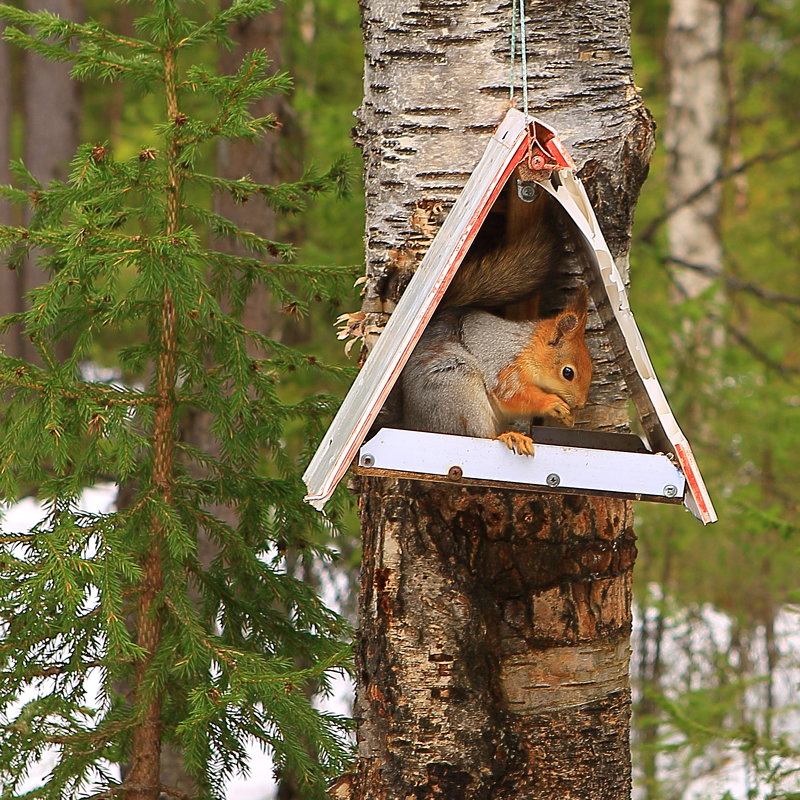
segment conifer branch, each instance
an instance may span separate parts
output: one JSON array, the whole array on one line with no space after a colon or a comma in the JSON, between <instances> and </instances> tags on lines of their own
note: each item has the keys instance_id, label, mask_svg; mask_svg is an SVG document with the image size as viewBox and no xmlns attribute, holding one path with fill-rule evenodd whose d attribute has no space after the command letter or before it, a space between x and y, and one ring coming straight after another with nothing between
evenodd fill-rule
<instances>
[{"instance_id":1,"label":"conifer branch","mask_svg":"<svg viewBox=\"0 0 800 800\"><path fill-rule=\"evenodd\" d=\"M61 398L71 400L86 400L87 396L92 398L93 402L101 406L119 406L127 408L148 405L155 405L158 399L156 395L124 389L117 389L107 388L93 382L84 382L77 384L75 388L52 384L42 381L37 381L24 378L25 372L20 373L21 366L15 372L2 375L2 381L16 388L22 388L42 394L54 392ZM32 370L30 366L26 365L27 369Z\"/></svg>"},{"instance_id":2,"label":"conifer branch","mask_svg":"<svg viewBox=\"0 0 800 800\"><path fill-rule=\"evenodd\" d=\"M71 50L67 45L53 44L14 28L8 28L3 38L12 43L30 50L51 61L72 62L83 78L94 73L105 79L117 78L126 73L130 75L157 80L159 76L154 65L145 60L119 57L107 51L102 57L88 55L84 52Z\"/></svg>"},{"instance_id":3,"label":"conifer branch","mask_svg":"<svg viewBox=\"0 0 800 800\"><path fill-rule=\"evenodd\" d=\"M214 139L251 140L277 124L272 116L254 117L247 110L256 97L288 87L285 74L267 75L268 58L262 51L245 58L233 76L197 67L178 74L177 51L213 38L227 44L229 21L266 10L269 0L243 0L202 27L170 0L135 22L142 40L117 35L100 26L31 17L17 8L11 39L48 57L73 62L72 76L120 77L156 85L166 101L158 146L146 146L127 160L116 160L109 143L82 144L71 164L69 179L42 185L20 162L13 166L17 187L0 187L0 197L31 208L29 225L0 227L0 244L13 268L31 254L52 279L32 292L30 310L2 318L0 330L17 326L38 345L42 363L38 366L0 356L0 383L7 401L0 417L0 486L7 501L35 487L50 502L46 519L29 534L0 533L0 620L4 635L0 650L0 715L32 681L43 695L25 706L25 729L0 739L0 769L11 763L23 774L46 743L59 745L56 765L41 792L73 797L90 771L100 784L96 797L154 800L165 789L159 776L159 743L166 732L183 746L187 764L203 788L219 799L230 771L246 763L245 742L251 737L274 749L276 760L318 784L347 761L348 747L336 738L347 724L313 710L304 684L324 684L326 670L341 668L347 658L345 622L322 605L312 589L285 572L282 554L287 542L315 555L330 557L316 538L328 532L303 504L296 460L285 440L286 422L332 412L332 400L287 401L277 387L285 374L302 369L347 374L243 325L239 315L253 285L264 284L289 315L303 314L309 297L330 297L334 278L349 269L291 265L292 245L260 237L207 210L208 195L221 191L294 213L320 192L345 188L346 174L341 166L283 187L196 175L200 144ZM146 337L116 350L119 365L148 385L144 390L80 380L80 370L102 336L129 338L132 325ZM101 514L75 512L77 497L100 479L119 483L121 511ZM187 411L211 416L211 452L179 442L178 422ZM94 668L102 672L103 707L89 710L81 676ZM209 233L245 244L251 256L228 256L207 247ZM195 551L202 531L221 548L209 565ZM131 767L121 785L99 761L111 755ZM202 99L209 120L189 118L183 100L190 94ZM206 196L194 206L183 199L189 185ZM58 340L70 339L70 355L53 346ZM113 697L121 681L128 682L124 698ZM319 420L301 419L309 430L318 431Z\"/></svg>"},{"instance_id":4,"label":"conifer branch","mask_svg":"<svg viewBox=\"0 0 800 800\"><path fill-rule=\"evenodd\" d=\"M209 21L199 26L188 35L179 40L175 45L179 50L211 40L216 40L223 44L230 44L228 30L229 26L239 21L249 19L272 9L275 5L274 0L237 0L228 7L221 10Z\"/></svg>"},{"instance_id":5,"label":"conifer branch","mask_svg":"<svg viewBox=\"0 0 800 800\"><path fill-rule=\"evenodd\" d=\"M25 672L25 680L29 679L46 678L69 674L81 674L91 669L100 668L108 666L102 662L84 662L77 665L63 664L59 665L37 666L27 666ZM0 671L0 679L5 680L13 680L19 677L17 673L6 671Z\"/></svg>"},{"instance_id":6,"label":"conifer branch","mask_svg":"<svg viewBox=\"0 0 800 800\"><path fill-rule=\"evenodd\" d=\"M93 21L81 23L66 19L46 10L32 12L22 10L13 6L3 4L0 8L0 17L15 25L38 29L41 39L56 37L66 40L73 39L83 42L90 41L112 46L122 46L153 53L157 50L150 42L119 35Z\"/></svg>"}]
</instances>

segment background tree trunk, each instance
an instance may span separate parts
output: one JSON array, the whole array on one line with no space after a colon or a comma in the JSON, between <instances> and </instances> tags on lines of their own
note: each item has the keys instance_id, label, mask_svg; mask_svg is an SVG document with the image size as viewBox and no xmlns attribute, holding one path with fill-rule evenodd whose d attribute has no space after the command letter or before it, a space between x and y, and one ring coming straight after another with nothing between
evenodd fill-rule
<instances>
[{"instance_id":1,"label":"background tree trunk","mask_svg":"<svg viewBox=\"0 0 800 800\"><path fill-rule=\"evenodd\" d=\"M10 183L9 163L11 156L12 88L10 69L11 68L8 45L2 38L6 23L0 21L0 183L5 184ZM9 204L4 200L0 199L0 224L8 224L11 218Z\"/></svg>"},{"instance_id":2,"label":"background tree trunk","mask_svg":"<svg viewBox=\"0 0 800 800\"><path fill-rule=\"evenodd\" d=\"M721 128L722 118L722 10L717 0L671 0L664 54L669 76L669 89L664 138L668 154L666 209L677 209L666 220L669 266L673 282L672 299L677 304L700 297L717 280L711 273L722 269L722 244L720 232L722 185L714 185L722 170ZM649 658L639 665L642 694L636 713L641 717L640 738L642 786L646 800L659 800L665 795L658 770L658 744L661 731L659 699L663 692L663 643L667 622L663 596L650 610L642 608L643 621L653 616L652 625L643 624L641 635ZM711 316L700 321L688 314L673 339L680 366L677 371L683 386L705 384L719 366L718 352L724 341L720 312L723 296L720 290L710 302ZM668 530L663 537L661 588L664 593L670 592L673 551L676 546L674 530ZM703 430L703 403L696 401L682 405L683 416L696 430Z\"/></svg>"},{"instance_id":3,"label":"background tree trunk","mask_svg":"<svg viewBox=\"0 0 800 800\"><path fill-rule=\"evenodd\" d=\"M667 228L670 265L675 285L674 297L677 302L700 297L717 279L713 276L722 268L722 245L720 233L722 186L718 181L723 162L721 145L722 109L722 14L720 4L714 0L671 0L666 44L670 85L665 133L665 143L669 157L667 173L667 208L679 207L669 218ZM723 330L718 314L722 299L721 292L711 306L713 319L698 325L686 323L684 349L687 362L692 363L705 355L704 364L709 367L709 354L723 345ZM695 196L708 185L712 187Z\"/></svg>"},{"instance_id":4,"label":"background tree trunk","mask_svg":"<svg viewBox=\"0 0 800 800\"><path fill-rule=\"evenodd\" d=\"M46 60L35 53L25 50L23 65L23 112L24 118L23 159L28 170L42 183L67 177L69 164L74 156L80 141L80 83L69 78L70 64ZM67 19L78 20L83 16L82 0L28 0L27 6L30 11L45 10ZM27 261L19 277L18 292L20 297L46 281L46 274L37 263L37 255L34 251ZM21 357L36 362L39 356L29 341L22 339L19 345Z\"/></svg>"},{"instance_id":5,"label":"background tree trunk","mask_svg":"<svg viewBox=\"0 0 800 800\"><path fill-rule=\"evenodd\" d=\"M462 798L625 798L630 794L628 657L632 568L636 552L629 504L619 501L460 488L372 478L363 484L361 517L364 544L357 671L358 762L352 791L355 798L457 797ZM508 104L510 6L497 0L434 4L421 0L402 6L390 0L365 0L362 5L366 48L365 96L357 132L366 163L368 281L364 310L379 317L395 303L399 273L421 257L479 157ZM633 208L652 150L652 126L632 81L627 1L582 0L563 12L528 18L528 64L532 112L556 128L575 158L611 248L625 274ZM580 423L595 429L622 429L626 424L624 391L599 331L591 336L596 375L591 402Z\"/></svg>"},{"instance_id":6,"label":"background tree trunk","mask_svg":"<svg viewBox=\"0 0 800 800\"><path fill-rule=\"evenodd\" d=\"M5 23L0 21L0 184L10 184L9 162L12 156L11 149L11 133L13 100L10 55L7 43L2 39ZM16 273L4 266L0 268L0 316L12 313L18 310L19 293ZM18 355L15 348L19 338L13 335L5 334L0 337L0 345L7 354L14 356ZM12 209L7 201L0 199L0 225L8 225L12 223Z\"/></svg>"},{"instance_id":7,"label":"background tree trunk","mask_svg":"<svg viewBox=\"0 0 800 800\"><path fill-rule=\"evenodd\" d=\"M24 160L29 170L42 182L66 178L69 163L73 157L79 142L80 84L69 77L70 64L45 60L37 54L25 50L23 79L25 132L24 141ZM83 16L81 0L29 0L27 9L34 11L45 10L67 19L78 20ZM28 281L28 285L34 286L40 284Z\"/></svg>"},{"instance_id":8,"label":"background tree trunk","mask_svg":"<svg viewBox=\"0 0 800 800\"><path fill-rule=\"evenodd\" d=\"M234 179L248 175L257 182L272 183L286 178L286 169L281 170L280 157L282 136L270 135L252 143L220 141L217 151L217 166L220 177ZM281 5L270 13L235 25L232 34L237 47L220 55L220 69L223 74L233 73L238 67L244 54L255 49L265 49L270 56L272 70L276 72L282 68L281 41L285 13ZM218 194L215 198L215 211L233 221L243 229L254 232L266 238L274 239L276 235L276 214L264 204L253 200L244 204L235 202L229 194ZM280 336L283 319L276 314L266 287L255 287L244 311L243 321L246 326L265 334ZM250 110L257 116L274 114L284 126L292 113L284 95L272 95L258 100ZM226 249L235 254L252 255L238 242L226 242Z\"/></svg>"}]
</instances>

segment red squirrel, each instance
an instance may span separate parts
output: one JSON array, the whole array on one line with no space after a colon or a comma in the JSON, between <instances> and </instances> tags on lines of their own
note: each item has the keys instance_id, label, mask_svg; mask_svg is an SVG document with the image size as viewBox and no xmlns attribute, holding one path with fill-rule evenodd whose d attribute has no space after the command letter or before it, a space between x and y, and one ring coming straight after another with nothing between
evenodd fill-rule
<instances>
[{"instance_id":1,"label":"red squirrel","mask_svg":"<svg viewBox=\"0 0 800 800\"><path fill-rule=\"evenodd\" d=\"M509 428L514 419L550 416L571 427L574 423L572 411L586 405L592 374L592 362L584 339L588 292L582 288L568 308L552 318L518 321L502 318L474 306L493 308L520 300L544 285L559 259L560 236L541 219L546 196L529 205L518 199L513 178L506 225L506 243L462 263L442 303L447 306L435 315L416 346L402 374L403 426L410 429L499 439L517 454L533 455L533 443L530 437Z\"/></svg>"}]
</instances>

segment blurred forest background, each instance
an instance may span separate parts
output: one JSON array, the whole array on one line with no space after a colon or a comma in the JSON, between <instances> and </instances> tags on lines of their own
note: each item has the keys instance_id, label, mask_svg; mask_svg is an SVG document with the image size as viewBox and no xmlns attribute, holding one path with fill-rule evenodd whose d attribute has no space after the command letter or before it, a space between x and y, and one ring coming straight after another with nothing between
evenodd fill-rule
<instances>
[{"instance_id":1,"label":"blurred forest background","mask_svg":"<svg viewBox=\"0 0 800 800\"><path fill-rule=\"evenodd\" d=\"M639 557L635 575L637 616L633 657L636 794L639 798L800 798L800 707L800 618L798 614L798 486L800 482L800 124L800 9L796 0L645 1L634 4L632 24L637 83L658 125L658 148L638 207L631 261L631 303L676 416L691 441L721 520L707 529L674 507L637 506ZM324 196L301 215L245 222L296 244L298 263L352 265L353 283L363 264L363 201L360 189L360 157L348 137L361 96L362 51L357 0L290 0L272 15L236 33L244 47L265 47L294 80L292 93L274 103L283 128L253 159L265 171L257 180L290 180L310 164L324 168L343 154L349 159L353 185L348 200ZM0 43L0 183L9 183L8 161L19 156L41 181L62 178L79 142L109 142L120 158L137 153L158 115L154 97L112 84L70 82L67 67L48 62ZM271 307L265 295L254 310L269 333L324 359L349 364L331 326L338 314L358 309L357 290L346 285L340 303L320 302L303 319ZM325 568L299 564L307 579L329 587L328 598L353 617L359 545L357 518L351 509L341 527L349 532L332 543L343 557ZM28 8L44 8L73 19L95 18L126 32L135 16L136 6L100 0L30 0ZM0 314L13 313L43 276L30 264L21 272L0 271ZM301 375L284 393L297 397L322 390L341 396L347 384L307 385ZM218 150L218 170L235 176L240 153ZM98 366L114 371L116 340L93 354ZM7 338L7 351L25 355L26 342ZM11 209L0 204L0 223L13 223ZM307 443L288 439L287 449L299 453ZM207 59L227 58L208 46ZM142 332L128 331L132 343Z\"/></svg>"}]
</instances>

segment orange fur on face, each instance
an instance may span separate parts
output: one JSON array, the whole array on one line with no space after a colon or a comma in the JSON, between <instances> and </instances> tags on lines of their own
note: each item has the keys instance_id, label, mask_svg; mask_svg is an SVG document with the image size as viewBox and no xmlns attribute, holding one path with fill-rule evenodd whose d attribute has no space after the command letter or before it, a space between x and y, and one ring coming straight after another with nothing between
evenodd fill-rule
<instances>
[{"instance_id":1,"label":"orange fur on face","mask_svg":"<svg viewBox=\"0 0 800 800\"><path fill-rule=\"evenodd\" d=\"M499 406L509 416L526 416L547 415L553 403L553 395L531 383L521 381L519 376L520 366L511 365L500 373L498 377L498 387L504 387L505 391L496 392L495 396Z\"/></svg>"},{"instance_id":2,"label":"orange fur on face","mask_svg":"<svg viewBox=\"0 0 800 800\"><path fill-rule=\"evenodd\" d=\"M509 416L554 416L571 425L571 410L583 407L587 401L592 375L592 363L585 341L585 328L587 316L587 293L582 291L572 306L553 318L539 321L528 343L510 365L500 372L493 394L500 409ZM566 371L572 378L564 377Z\"/></svg>"}]
</instances>

